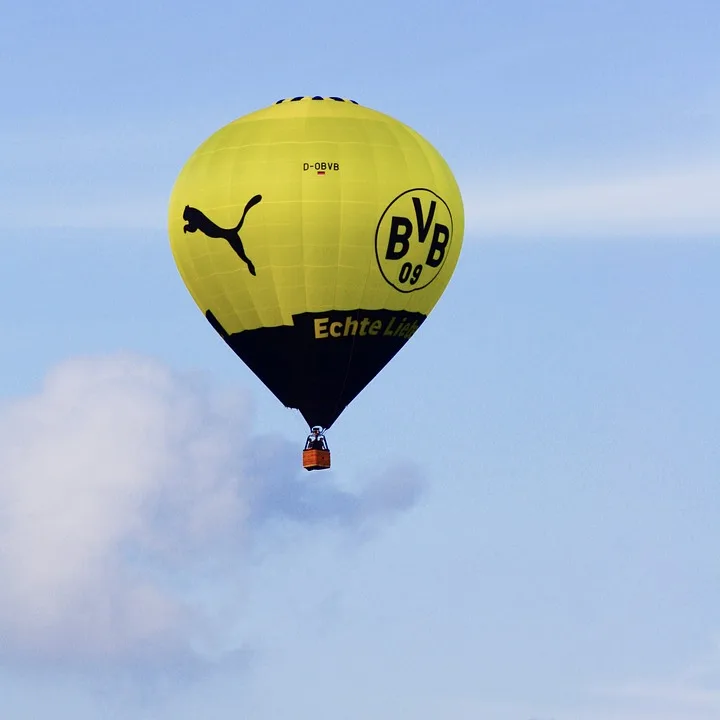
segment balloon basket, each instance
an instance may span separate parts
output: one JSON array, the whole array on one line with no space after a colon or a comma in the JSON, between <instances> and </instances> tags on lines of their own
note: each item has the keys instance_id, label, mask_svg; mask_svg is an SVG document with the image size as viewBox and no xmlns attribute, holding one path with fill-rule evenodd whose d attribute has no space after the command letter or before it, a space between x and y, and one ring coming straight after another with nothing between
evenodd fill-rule
<instances>
[{"instance_id":1,"label":"balloon basket","mask_svg":"<svg viewBox=\"0 0 720 720\"><path fill-rule=\"evenodd\" d=\"M329 451L315 450L303 450L303 468L309 471L324 469L329 469L331 464Z\"/></svg>"},{"instance_id":2,"label":"balloon basket","mask_svg":"<svg viewBox=\"0 0 720 720\"><path fill-rule=\"evenodd\" d=\"M303 454L303 468L309 471L327 469L331 466L330 452L321 427L313 427L310 435L308 436Z\"/></svg>"}]
</instances>

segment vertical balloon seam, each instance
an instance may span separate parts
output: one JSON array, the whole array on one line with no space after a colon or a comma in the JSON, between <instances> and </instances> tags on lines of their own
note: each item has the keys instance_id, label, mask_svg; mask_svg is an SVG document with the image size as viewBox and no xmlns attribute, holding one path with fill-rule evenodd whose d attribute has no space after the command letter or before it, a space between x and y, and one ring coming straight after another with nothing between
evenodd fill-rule
<instances>
[{"instance_id":1,"label":"vertical balloon seam","mask_svg":"<svg viewBox=\"0 0 720 720\"><path fill-rule=\"evenodd\" d=\"M299 239L303 261L302 268L302 280L303 290L305 297L304 312L310 312L310 303L308 291L308 265L306 261L306 241L307 237L306 228L304 195L305 197L305 182L301 182L300 187L300 200L299 204L300 224L300 235ZM310 344L310 337L305 337L303 344L303 351L307 353L307 348ZM309 426L311 425L307 418L303 413L302 408L296 408ZM309 121L306 113L303 122L304 130L306 130ZM314 382L316 378L304 378L306 382ZM291 323L294 324L294 317L289 317Z\"/></svg>"},{"instance_id":2,"label":"vertical balloon seam","mask_svg":"<svg viewBox=\"0 0 720 720\"><path fill-rule=\"evenodd\" d=\"M361 302L362 306L366 308L372 304L368 295L368 286L377 262L374 253L370 253L368 259L368 269L366 276L365 284L363 289ZM373 146L373 154L374 156L372 166L374 184L373 185L374 190L373 203L377 207L381 201L379 189L379 178L377 156ZM378 299L375 303L379 305L378 309L387 308L391 303L391 299L393 292L393 287L387 286L382 300ZM388 126L387 120L383 119L381 124ZM371 380L368 385L373 381Z\"/></svg>"},{"instance_id":3,"label":"vertical balloon seam","mask_svg":"<svg viewBox=\"0 0 720 720\"><path fill-rule=\"evenodd\" d=\"M355 336L351 342L351 348L347 360L344 379L338 395L336 397L334 403L334 411L336 412L340 404L349 373L353 349L355 341ZM341 271L341 253L339 251L337 261L337 271L335 281L335 288L332 306L334 309L338 309L338 290L340 285ZM340 210L339 225L337 232L339 233L338 246L342 248L342 238L344 237L343 226L345 219L342 210L343 184L340 182Z\"/></svg>"},{"instance_id":4,"label":"vertical balloon seam","mask_svg":"<svg viewBox=\"0 0 720 720\"><path fill-rule=\"evenodd\" d=\"M272 288L274 293L277 310L277 315L280 321L279 325L283 325L283 303L280 295L285 293L285 288L281 288L278 283L274 256L271 247L267 252L267 259L272 279ZM266 143L261 143L263 150L265 164L269 166L270 146ZM268 238L267 225L267 204L263 208L263 236ZM267 197L262 189L260 190L264 200L272 205L272 199Z\"/></svg>"},{"instance_id":5,"label":"vertical balloon seam","mask_svg":"<svg viewBox=\"0 0 720 720\"><path fill-rule=\"evenodd\" d=\"M429 189L435 185L435 173L429 158L427 143L417 132L403 123L399 121L397 125L391 124L391 132L398 137L402 131L405 141L401 145L407 173L411 175L408 160L408 138L413 144L418 151L427 172ZM432 289L425 291L429 285L415 293L411 292L404 293L403 311L412 312L414 308L427 308L423 314L427 316L432 308ZM429 299L424 304L417 297L421 298L427 294ZM443 282L438 274L434 281Z\"/></svg>"},{"instance_id":6,"label":"vertical balloon seam","mask_svg":"<svg viewBox=\"0 0 720 720\"><path fill-rule=\"evenodd\" d=\"M348 355L344 378L334 405L334 413L340 414L344 409L341 405L343 396L351 370L357 336L353 334L350 346L350 350ZM358 303L359 307L355 309L356 315L356 320L359 320L361 311L366 304L365 299L368 284L372 271L372 257L370 257L367 270L365 274L365 280L362 293ZM363 125L364 140L368 142L367 131ZM373 161L373 170L377 179L377 166ZM337 307L337 283L336 286L336 296L334 304L336 309L342 309ZM341 183L340 187L341 199L341 208L342 206L342 195L343 187ZM342 229L342 215L341 213L341 231ZM348 312L353 308L347 307Z\"/></svg>"},{"instance_id":7,"label":"vertical balloon seam","mask_svg":"<svg viewBox=\"0 0 720 720\"><path fill-rule=\"evenodd\" d=\"M388 132L395 142L402 155L405 172L403 176L403 185L405 185L406 179L408 172L408 166L405 145L405 137L400 135L399 129L405 130L405 126L398 121L390 122L384 118L384 123ZM384 294L381 307L387 307L396 296L396 289L388 283L385 283ZM396 127L399 122L401 128ZM399 308L400 312L405 308ZM376 182L376 188L378 187Z\"/></svg>"},{"instance_id":8,"label":"vertical balloon seam","mask_svg":"<svg viewBox=\"0 0 720 720\"><path fill-rule=\"evenodd\" d=\"M225 154L232 152L229 164L229 176L225 184L226 188L225 190L228 203L235 202L233 194L233 180L236 174L234 169L237 167L238 155L242 150L235 142L233 145L225 150ZM230 299L230 295L228 291L232 292L231 288L226 288L223 293L225 302L232 308L233 304ZM233 313L239 323L240 318L236 310ZM258 320L262 320L258 312ZM253 308L257 311L257 307Z\"/></svg>"},{"instance_id":9,"label":"vertical balloon seam","mask_svg":"<svg viewBox=\"0 0 720 720\"><path fill-rule=\"evenodd\" d=\"M308 275L307 277L308 265L306 259L306 232L305 215L304 211L305 207L304 199L305 193L305 183L301 181L300 188L300 201L299 205L300 221L300 238L299 238L301 249L303 263L302 264L302 277L303 289L305 296L305 311L308 312L310 308L310 304L308 290ZM303 123L305 129L308 123L308 118L305 116Z\"/></svg>"}]
</instances>

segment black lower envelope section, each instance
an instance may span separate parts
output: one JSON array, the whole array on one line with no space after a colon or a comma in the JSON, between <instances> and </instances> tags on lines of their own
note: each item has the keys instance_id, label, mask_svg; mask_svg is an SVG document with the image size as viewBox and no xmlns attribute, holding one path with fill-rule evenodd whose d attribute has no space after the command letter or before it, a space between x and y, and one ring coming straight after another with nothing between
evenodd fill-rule
<instances>
[{"instance_id":1,"label":"black lower envelope section","mask_svg":"<svg viewBox=\"0 0 720 720\"><path fill-rule=\"evenodd\" d=\"M293 315L293 326L266 327L228 334L209 309L206 314L208 321L234 351L286 407L298 409L310 427L319 426L326 429L332 425L345 408L371 381L402 347L427 317L423 314L392 311L355 309Z\"/></svg>"}]
</instances>

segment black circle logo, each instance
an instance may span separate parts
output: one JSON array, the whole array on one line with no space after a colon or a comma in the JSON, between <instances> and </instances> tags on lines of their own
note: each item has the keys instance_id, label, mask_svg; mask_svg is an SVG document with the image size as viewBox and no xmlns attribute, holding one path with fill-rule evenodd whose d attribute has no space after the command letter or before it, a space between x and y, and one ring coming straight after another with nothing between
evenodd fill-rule
<instances>
[{"instance_id":1,"label":"black circle logo","mask_svg":"<svg viewBox=\"0 0 720 720\"><path fill-rule=\"evenodd\" d=\"M452 215L446 202L434 192L426 188L416 188L406 191L395 198L384 211L377 225L375 237L375 247L378 266L385 280L400 292L408 293L427 287L438 275L444 263L453 235Z\"/></svg>"}]
</instances>

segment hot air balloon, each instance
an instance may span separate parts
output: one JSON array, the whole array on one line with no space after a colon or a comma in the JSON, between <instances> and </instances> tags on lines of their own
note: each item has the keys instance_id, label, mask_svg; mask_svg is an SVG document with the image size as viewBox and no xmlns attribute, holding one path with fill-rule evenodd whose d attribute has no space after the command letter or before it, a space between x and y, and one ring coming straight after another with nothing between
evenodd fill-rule
<instances>
[{"instance_id":1,"label":"hot air balloon","mask_svg":"<svg viewBox=\"0 0 720 720\"><path fill-rule=\"evenodd\" d=\"M282 100L230 122L202 143L184 165L173 187L169 204L169 236L172 253L183 281L210 324L233 351L286 407L299 410L311 430L303 452L303 466L309 470L329 468L330 454L324 435L345 409L419 329L446 288L460 255L464 226L464 212L459 188L448 165L430 143L407 125L347 98L300 96Z\"/></svg>"}]
</instances>

